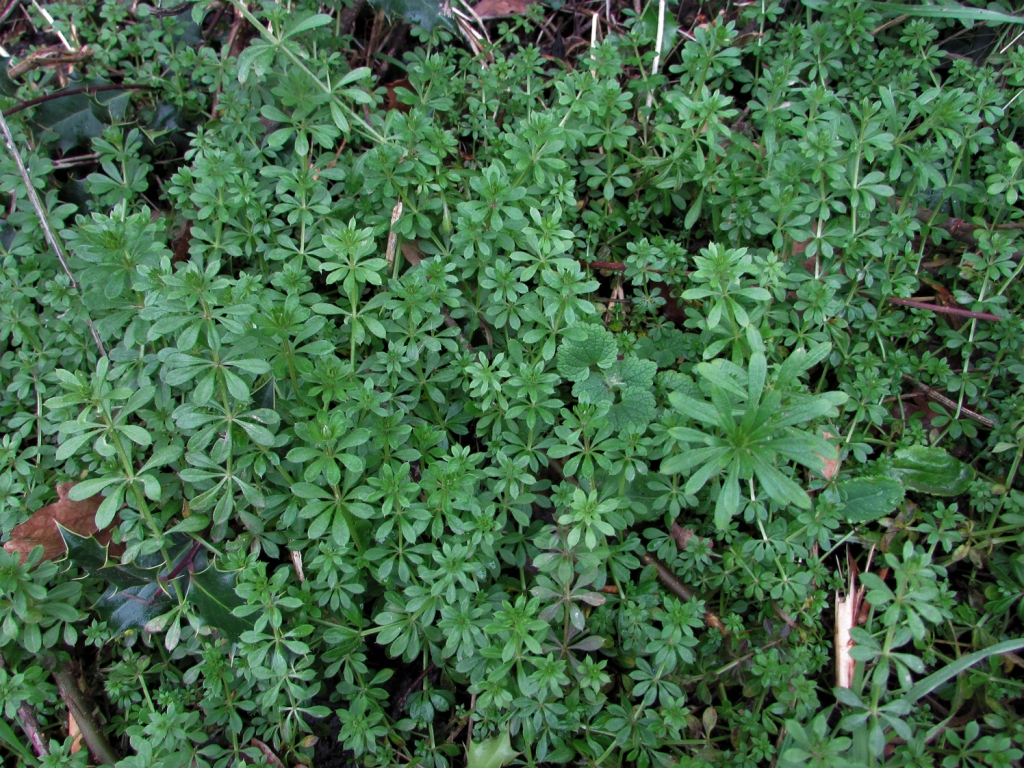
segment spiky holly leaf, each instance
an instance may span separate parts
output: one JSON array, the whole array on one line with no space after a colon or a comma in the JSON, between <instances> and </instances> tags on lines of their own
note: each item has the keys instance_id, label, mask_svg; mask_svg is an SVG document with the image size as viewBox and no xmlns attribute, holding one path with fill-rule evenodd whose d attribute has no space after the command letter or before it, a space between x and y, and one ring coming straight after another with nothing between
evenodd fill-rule
<instances>
[{"instance_id":1,"label":"spiky holly leaf","mask_svg":"<svg viewBox=\"0 0 1024 768\"><path fill-rule=\"evenodd\" d=\"M94 536L82 536L62 526L58 526L67 550L67 562L84 570L90 576L107 580L117 589L125 589L144 586L156 579L158 569L154 568L147 569L132 565L123 565L109 558L109 546L102 543Z\"/></svg>"},{"instance_id":2,"label":"spiky holly leaf","mask_svg":"<svg viewBox=\"0 0 1024 768\"><path fill-rule=\"evenodd\" d=\"M221 631L224 635L232 640L238 640L241 634L253 628L253 622L245 618L238 617L232 613L234 608L245 603L235 591L237 571L220 571L212 562L204 569L191 575L187 599L195 605L204 621Z\"/></svg>"},{"instance_id":3,"label":"spiky holly leaf","mask_svg":"<svg viewBox=\"0 0 1024 768\"><path fill-rule=\"evenodd\" d=\"M451 12L448 7L446 0L369 0L372 6L393 15L401 16L407 23L420 25L429 32L437 25L440 24L450 29L456 28Z\"/></svg>"},{"instance_id":4,"label":"spiky holly leaf","mask_svg":"<svg viewBox=\"0 0 1024 768\"><path fill-rule=\"evenodd\" d=\"M100 617L114 633L115 637L130 631L142 630L147 623L165 611L169 601L169 597L158 582L152 582L146 585L122 590L110 588L101 597L95 607ZM188 576L182 576L178 582L184 582Z\"/></svg>"}]
</instances>

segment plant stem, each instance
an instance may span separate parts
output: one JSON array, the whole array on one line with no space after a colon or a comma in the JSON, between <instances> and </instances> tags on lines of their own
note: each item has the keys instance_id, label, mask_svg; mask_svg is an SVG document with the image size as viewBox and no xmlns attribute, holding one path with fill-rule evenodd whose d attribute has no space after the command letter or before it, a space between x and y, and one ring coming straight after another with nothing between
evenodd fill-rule
<instances>
[{"instance_id":1,"label":"plant stem","mask_svg":"<svg viewBox=\"0 0 1024 768\"><path fill-rule=\"evenodd\" d=\"M57 685L61 697L67 706L70 713L74 718L91 753L98 763L106 765L114 765L119 759L109 743L103 730L93 716L78 686L77 676L72 673L67 665L58 665L57 659L48 653L40 659L41 666L50 670Z\"/></svg>"}]
</instances>

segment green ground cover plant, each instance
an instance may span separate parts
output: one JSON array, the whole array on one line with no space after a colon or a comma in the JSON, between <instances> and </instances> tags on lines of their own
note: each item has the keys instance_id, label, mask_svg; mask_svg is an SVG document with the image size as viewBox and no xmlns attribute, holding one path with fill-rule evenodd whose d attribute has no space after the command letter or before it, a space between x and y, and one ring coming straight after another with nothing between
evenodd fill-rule
<instances>
[{"instance_id":1,"label":"green ground cover plant","mask_svg":"<svg viewBox=\"0 0 1024 768\"><path fill-rule=\"evenodd\" d=\"M1012 766L1024 759L1024 631L1024 322L1021 318L1024 48L1013 8L862 2L534 6L500 23L444 8L390 7L416 23L356 4L201 2L167 9L120 1L13 3L1 17L6 150L0 164L0 699L0 740L6 765L216 768L246 764L325 766ZM836 595L854 601L844 625Z\"/></svg>"}]
</instances>

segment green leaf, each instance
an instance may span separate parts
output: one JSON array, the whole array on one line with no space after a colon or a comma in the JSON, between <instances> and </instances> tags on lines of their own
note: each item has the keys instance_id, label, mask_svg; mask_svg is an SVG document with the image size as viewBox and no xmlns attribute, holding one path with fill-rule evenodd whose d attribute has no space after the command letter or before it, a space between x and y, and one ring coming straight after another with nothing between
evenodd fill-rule
<instances>
[{"instance_id":1,"label":"green leaf","mask_svg":"<svg viewBox=\"0 0 1024 768\"><path fill-rule=\"evenodd\" d=\"M747 392L729 373L722 364L723 361L717 360L712 363L701 363L697 365L696 369L700 376L714 387L742 399L746 399Z\"/></svg>"},{"instance_id":2,"label":"green leaf","mask_svg":"<svg viewBox=\"0 0 1024 768\"><path fill-rule=\"evenodd\" d=\"M12 98L16 98L17 94L17 85L12 81L8 75L8 71L10 62L10 58L6 57L0 57L0 94Z\"/></svg>"},{"instance_id":3,"label":"green leaf","mask_svg":"<svg viewBox=\"0 0 1024 768\"><path fill-rule=\"evenodd\" d=\"M161 565L147 567L131 564L121 564L110 560L108 547L102 544L93 536L88 537L82 536L58 524L58 528L67 548L67 562L85 571L89 576L105 580L118 589L125 589L144 586L155 582L161 569Z\"/></svg>"},{"instance_id":4,"label":"green leaf","mask_svg":"<svg viewBox=\"0 0 1024 768\"><path fill-rule=\"evenodd\" d=\"M952 457L944 449L917 445L895 451L893 459L893 473L908 489L939 496L956 496L966 493L975 476L973 468Z\"/></svg>"},{"instance_id":5,"label":"green leaf","mask_svg":"<svg viewBox=\"0 0 1024 768\"><path fill-rule=\"evenodd\" d=\"M105 621L116 637L130 631L142 630L154 618L162 613L168 605L168 599L158 583L153 582L146 585L120 590L112 587L102 595L95 607L102 621ZM178 581L182 582L188 577L184 577Z\"/></svg>"},{"instance_id":6,"label":"green leaf","mask_svg":"<svg viewBox=\"0 0 1024 768\"><path fill-rule=\"evenodd\" d=\"M438 0L371 0L370 5L389 14L402 16L407 23L421 25L425 30L430 31L439 23L451 29L456 28L452 19L444 7L444 3Z\"/></svg>"},{"instance_id":7,"label":"green leaf","mask_svg":"<svg viewBox=\"0 0 1024 768\"><path fill-rule=\"evenodd\" d=\"M509 732L505 730L499 735L480 742L471 741L468 749L467 768L499 768L511 762L519 753L512 749Z\"/></svg>"},{"instance_id":8,"label":"green leaf","mask_svg":"<svg viewBox=\"0 0 1024 768\"><path fill-rule=\"evenodd\" d=\"M572 389L572 395L582 402L586 403L595 404L606 403L611 404L614 399L613 395L605 385L601 378L597 376L592 376L577 382Z\"/></svg>"},{"instance_id":9,"label":"green leaf","mask_svg":"<svg viewBox=\"0 0 1024 768\"><path fill-rule=\"evenodd\" d=\"M4 719L0 718L0 742L5 744L27 764L34 766L39 765L38 761L28 748L20 741L17 735Z\"/></svg>"},{"instance_id":10,"label":"green leaf","mask_svg":"<svg viewBox=\"0 0 1024 768\"><path fill-rule=\"evenodd\" d=\"M582 340L566 340L560 345L556 358L556 364L559 374L569 381L578 382L586 380L592 368L609 368L615 363L617 355L617 345L613 335L603 327L591 325L576 326L576 328L585 330L586 338Z\"/></svg>"},{"instance_id":11,"label":"green leaf","mask_svg":"<svg viewBox=\"0 0 1024 768\"><path fill-rule=\"evenodd\" d=\"M650 389L653 385L655 376L657 372L657 365L653 360L641 359L633 355L629 355L612 366L605 378L605 382L610 386L620 386L624 388L632 388Z\"/></svg>"},{"instance_id":12,"label":"green leaf","mask_svg":"<svg viewBox=\"0 0 1024 768\"><path fill-rule=\"evenodd\" d=\"M253 623L232 613L233 609L245 603L235 592L237 571L219 571L212 562L207 568L192 575L187 599L194 604L205 621L220 630L232 640L237 641L243 632L252 629Z\"/></svg>"},{"instance_id":13,"label":"green leaf","mask_svg":"<svg viewBox=\"0 0 1024 768\"><path fill-rule=\"evenodd\" d=\"M316 14L299 21L287 27L282 39L290 38L313 29L324 26L331 23L332 17L326 14Z\"/></svg>"},{"instance_id":14,"label":"green leaf","mask_svg":"<svg viewBox=\"0 0 1024 768\"><path fill-rule=\"evenodd\" d=\"M669 394L668 399L671 405L680 413L698 422L711 427L717 427L718 423L713 406L705 401L695 399L678 391Z\"/></svg>"},{"instance_id":15,"label":"green leaf","mask_svg":"<svg viewBox=\"0 0 1024 768\"><path fill-rule=\"evenodd\" d=\"M865 523L877 520L893 511L903 500L905 493L902 484L896 480L886 477L860 477L837 482L836 488L845 507L841 514L851 523Z\"/></svg>"},{"instance_id":16,"label":"green leaf","mask_svg":"<svg viewBox=\"0 0 1024 768\"><path fill-rule=\"evenodd\" d=\"M52 99L36 107L32 119L38 138L48 133L57 137L56 146L64 153L78 146L89 146L93 138L101 136L106 126L123 115L127 92L106 91L91 96L85 93L79 93ZM84 85L107 85L106 81L94 80ZM83 84L76 84L66 90L81 88Z\"/></svg>"},{"instance_id":17,"label":"green leaf","mask_svg":"<svg viewBox=\"0 0 1024 768\"><path fill-rule=\"evenodd\" d=\"M963 22L987 22L997 24L1024 24L1024 17L1015 16L999 11L973 7L966 7L958 4L934 5L879 2L869 2L866 6L882 13L895 16L904 15L955 20Z\"/></svg>"},{"instance_id":18,"label":"green leaf","mask_svg":"<svg viewBox=\"0 0 1024 768\"><path fill-rule=\"evenodd\" d=\"M720 529L726 529L732 517L738 510L740 503L740 492L738 478L738 472L734 466L722 485L716 505L714 516L716 527Z\"/></svg>"},{"instance_id":19,"label":"green leaf","mask_svg":"<svg viewBox=\"0 0 1024 768\"><path fill-rule=\"evenodd\" d=\"M1019 638L1001 642L962 657L923 679L911 688L902 699L909 704L913 704L934 691L962 672L979 662L996 654L1011 653L1024 649L1024 639Z\"/></svg>"},{"instance_id":20,"label":"green leaf","mask_svg":"<svg viewBox=\"0 0 1024 768\"><path fill-rule=\"evenodd\" d=\"M620 431L632 429L636 431L642 431L658 414L654 395L649 389L638 387L628 387L622 390L621 401L614 405L609 414L614 428Z\"/></svg>"}]
</instances>

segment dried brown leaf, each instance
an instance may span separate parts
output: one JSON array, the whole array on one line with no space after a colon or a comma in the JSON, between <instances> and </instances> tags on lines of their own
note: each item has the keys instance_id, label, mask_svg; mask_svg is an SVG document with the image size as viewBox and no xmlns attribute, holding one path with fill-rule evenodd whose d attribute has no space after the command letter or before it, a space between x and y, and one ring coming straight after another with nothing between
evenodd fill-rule
<instances>
[{"instance_id":1,"label":"dried brown leaf","mask_svg":"<svg viewBox=\"0 0 1024 768\"><path fill-rule=\"evenodd\" d=\"M29 519L12 530L10 540L3 545L7 551L20 553L23 563L34 546L43 546L43 560L51 560L61 557L67 550L58 529L57 523L82 536L96 536L102 545L110 542L110 528L100 533L95 524L95 514L103 499L99 494L83 501L73 501L68 498L68 493L75 483L62 483L57 486L58 501L36 511Z\"/></svg>"},{"instance_id":2,"label":"dried brown leaf","mask_svg":"<svg viewBox=\"0 0 1024 768\"><path fill-rule=\"evenodd\" d=\"M840 465L840 461L837 454L837 459L830 459L819 456L822 460L824 464L822 471L822 475L826 480L831 481L838 473ZM827 440L837 437L829 432L825 431L822 436Z\"/></svg>"},{"instance_id":3,"label":"dried brown leaf","mask_svg":"<svg viewBox=\"0 0 1024 768\"><path fill-rule=\"evenodd\" d=\"M673 520L670 531L671 536L674 540L681 551L685 551L689 543L693 538L695 533L693 529L689 528L682 528Z\"/></svg>"},{"instance_id":4,"label":"dried brown leaf","mask_svg":"<svg viewBox=\"0 0 1024 768\"><path fill-rule=\"evenodd\" d=\"M482 0L474 6L473 10L480 19L489 19L506 17L524 14L531 3L526 0Z\"/></svg>"}]
</instances>

